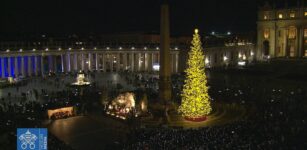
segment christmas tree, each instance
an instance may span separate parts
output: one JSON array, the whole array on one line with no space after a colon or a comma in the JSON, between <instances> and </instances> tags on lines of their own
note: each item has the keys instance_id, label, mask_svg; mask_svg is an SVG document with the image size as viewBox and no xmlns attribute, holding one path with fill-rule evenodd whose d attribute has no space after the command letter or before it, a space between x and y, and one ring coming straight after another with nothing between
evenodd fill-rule
<instances>
[{"instance_id":1,"label":"christmas tree","mask_svg":"<svg viewBox=\"0 0 307 150\"><path fill-rule=\"evenodd\" d=\"M191 49L188 60L187 65L187 69L185 70L186 74L186 78L184 84L182 94L181 93L182 99L182 103L180 107L179 106L179 111L185 118L189 120L193 120L197 121L198 120L205 119L207 115L211 112L212 109L210 105L210 98L208 92L207 81L205 71L205 59L203 51L202 45L199 34L197 29L195 29L195 34L193 35L193 39Z\"/></svg>"}]
</instances>

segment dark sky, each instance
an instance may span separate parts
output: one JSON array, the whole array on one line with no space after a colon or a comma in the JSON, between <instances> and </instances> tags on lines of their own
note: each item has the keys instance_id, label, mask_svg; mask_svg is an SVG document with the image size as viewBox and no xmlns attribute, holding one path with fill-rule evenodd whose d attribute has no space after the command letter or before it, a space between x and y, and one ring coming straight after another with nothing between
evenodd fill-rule
<instances>
[{"instance_id":1,"label":"dark sky","mask_svg":"<svg viewBox=\"0 0 307 150\"><path fill-rule=\"evenodd\" d=\"M159 0L74 0L76 1L66 0L6 0L0 3L0 33L91 33L100 33L139 32L159 32L159 21L160 11ZM172 34L189 34L196 27L206 32L224 32L228 31L237 32L256 31L256 14L258 7L265 0L171 0L170 4L171 30Z\"/></svg>"}]
</instances>

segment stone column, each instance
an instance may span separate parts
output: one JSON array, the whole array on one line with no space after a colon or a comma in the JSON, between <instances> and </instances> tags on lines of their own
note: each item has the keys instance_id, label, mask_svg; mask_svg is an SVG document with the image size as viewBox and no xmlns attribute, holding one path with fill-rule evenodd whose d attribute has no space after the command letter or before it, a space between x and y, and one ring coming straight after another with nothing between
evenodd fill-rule
<instances>
[{"instance_id":1,"label":"stone column","mask_svg":"<svg viewBox=\"0 0 307 150\"><path fill-rule=\"evenodd\" d=\"M2 74L2 78L5 78L5 68L4 61L5 57L2 57L1 60Z\"/></svg>"},{"instance_id":2,"label":"stone column","mask_svg":"<svg viewBox=\"0 0 307 150\"><path fill-rule=\"evenodd\" d=\"M117 53L116 58L116 71L119 72L120 70L120 60L121 62L120 57L120 53Z\"/></svg>"},{"instance_id":3,"label":"stone column","mask_svg":"<svg viewBox=\"0 0 307 150\"><path fill-rule=\"evenodd\" d=\"M148 57L148 53L145 53L144 56L144 71L149 71L148 68L148 63L149 65L148 60L149 60Z\"/></svg>"},{"instance_id":4,"label":"stone column","mask_svg":"<svg viewBox=\"0 0 307 150\"><path fill-rule=\"evenodd\" d=\"M140 70L140 60L139 55L141 54L138 53L134 56L137 57L135 59L136 63L135 61L136 67L135 69L138 73Z\"/></svg>"},{"instance_id":5,"label":"stone column","mask_svg":"<svg viewBox=\"0 0 307 150\"><path fill-rule=\"evenodd\" d=\"M81 70L84 71L85 70L84 65L84 54L82 52L81 57Z\"/></svg>"},{"instance_id":6,"label":"stone column","mask_svg":"<svg viewBox=\"0 0 307 150\"><path fill-rule=\"evenodd\" d=\"M8 73L9 77L12 77L13 75L11 72L11 64L12 66L11 62L11 58L9 56L8 59Z\"/></svg>"},{"instance_id":7,"label":"stone column","mask_svg":"<svg viewBox=\"0 0 307 150\"><path fill-rule=\"evenodd\" d=\"M35 55L34 57L35 69L34 67L35 71L35 76L38 76L38 56Z\"/></svg>"},{"instance_id":8,"label":"stone column","mask_svg":"<svg viewBox=\"0 0 307 150\"><path fill-rule=\"evenodd\" d=\"M153 66L155 62L155 53L152 53L152 57L151 55L152 59L152 66L151 67L153 71Z\"/></svg>"},{"instance_id":9,"label":"stone column","mask_svg":"<svg viewBox=\"0 0 307 150\"><path fill-rule=\"evenodd\" d=\"M53 65L53 61L52 56L48 55L47 54L47 59L48 63L47 61L48 65L48 70L46 71L48 71L47 73L48 75L51 70L52 72Z\"/></svg>"},{"instance_id":10,"label":"stone column","mask_svg":"<svg viewBox=\"0 0 307 150\"><path fill-rule=\"evenodd\" d=\"M31 56L28 56L28 76L32 76L32 69L33 71L32 66L32 61Z\"/></svg>"},{"instance_id":11,"label":"stone column","mask_svg":"<svg viewBox=\"0 0 307 150\"><path fill-rule=\"evenodd\" d=\"M151 72L152 70L152 53L148 53L147 55L148 61L148 65L147 68L148 66L148 71Z\"/></svg>"},{"instance_id":12,"label":"stone column","mask_svg":"<svg viewBox=\"0 0 307 150\"><path fill-rule=\"evenodd\" d=\"M142 53L138 53L137 56L137 65L138 63L137 68L138 72L142 71L142 64L143 62L142 57Z\"/></svg>"},{"instance_id":13,"label":"stone column","mask_svg":"<svg viewBox=\"0 0 307 150\"><path fill-rule=\"evenodd\" d=\"M126 70L127 68L127 53L124 53L123 56L123 70Z\"/></svg>"},{"instance_id":14,"label":"stone column","mask_svg":"<svg viewBox=\"0 0 307 150\"><path fill-rule=\"evenodd\" d=\"M76 52L74 55L74 71L77 72L79 71L78 67L78 63L77 58L78 60L78 54Z\"/></svg>"},{"instance_id":15,"label":"stone column","mask_svg":"<svg viewBox=\"0 0 307 150\"><path fill-rule=\"evenodd\" d=\"M18 57L14 57L14 67L15 73L15 77L18 77L19 76L18 63Z\"/></svg>"},{"instance_id":16,"label":"stone column","mask_svg":"<svg viewBox=\"0 0 307 150\"><path fill-rule=\"evenodd\" d=\"M41 55L41 75L44 76L44 57L45 56Z\"/></svg>"},{"instance_id":17,"label":"stone column","mask_svg":"<svg viewBox=\"0 0 307 150\"><path fill-rule=\"evenodd\" d=\"M160 58L161 64L160 62L159 81L159 97L162 103L163 102L170 101L172 96L171 95L171 75L170 71L171 67L169 62L170 58L170 42L169 23L169 8L168 3L164 2L161 7L161 13L160 40Z\"/></svg>"},{"instance_id":18,"label":"stone column","mask_svg":"<svg viewBox=\"0 0 307 150\"><path fill-rule=\"evenodd\" d=\"M89 60L88 58L88 70L91 71L92 71L92 66L93 60L92 55L93 57L92 53L89 53L88 56Z\"/></svg>"},{"instance_id":19,"label":"stone column","mask_svg":"<svg viewBox=\"0 0 307 150\"><path fill-rule=\"evenodd\" d=\"M104 72L106 72L106 54L104 53L102 54L103 60L102 59L103 62L102 67Z\"/></svg>"},{"instance_id":20,"label":"stone column","mask_svg":"<svg viewBox=\"0 0 307 150\"><path fill-rule=\"evenodd\" d=\"M61 56L61 72L64 73L65 71L64 65L65 67L64 62L64 58L63 54L59 55ZM66 70L67 72L67 69Z\"/></svg>"},{"instance_id":21,"label":"stone column","mask_svg":"<svg viewBox=\"0 0 307 150\"><path fill-rule=\"evenodd\" d=\"M21 64L22 76L26 77L24 76L26 76L25 72L25 68L24 57L26 56L21 56Z\"/></svg>"},{"instance_id":22,"label":"stone column","mask_svg":"<svg viewBox=\"0 0 307 150\"><path fill-rule=\"evenodd\" d=\"M56 74L59 70L58 69L58 63L57 59L58 55L54 55L53 58L53 63L54 71Z\"/></svg>"},{"instance_id":23,"label":"stone column","mask_svg":"<svg viewBox=\"0 0 307 150\"><path fill-rule=\"evenodd\" d=\"M67 68L67 72L71 72L71 64L70 66L71 62L70 57L70 53L65 54L67 55L66 58L67 56L66 62Z\"/></svg>"},{"instance_id":24,"label":"stone column","mask_svg":"<svg viewBox=\"0 0 307 150\"><path fill-rule=\"evenodd\" d=\"M98 62L99 56L97 52L95 55L96 60L95 58L95 68L97 72L99 70L98 66L99 68Z\"/></svg>"},{"instance_id":25,"label":"stone column","mask_svg":"<svg viewBox=\"0 0 307 150\"><path fill-rule=\"evenodd\" d=\"M145 54L144 53L140 53L139 56L140 65L140 69L138 70L142 71L146 70L144 69L145 67L144 63L145 65Z\"/></svg>"},{"instance_id":26,"label":"stone column","mask_svg":"<svg viewBox=\"0 0 307 150\"><path fill-rule=\"evenodd\" d=\"M113 72L114 59L114 55L112 54L108 56L112 56L111 57L110 61L111 59L111 64L110 62L111 66L111 72Z\"/></svg>"},{"instance_id":27,"label":"stone column","mask_svg":"<svg viewBox=\"0 0 307 150\"><path fill-rule=\"evenodd\" d=\"M171 57L171 72L173 75L175 68L174 65L175 67L174 59L175 61L174 54L172 52Z\"/></svg>"},{"instance_id":28,"label":"stone column","mask_svg":"<svg viewBox=\"0 0 307 150\"><path fill-rule=\"evenodd\" d=\"M178 73L178 63L179 59L178 61L179 57L179 54L177 52L176 54L175 57L176 55L175 62L175 73Z\"/></svg>"},{"instance_id":29,"label":"stone column","mask_svg":"<svg viewBox=\"0 0 307 150\"><path fill-rule=\"evenodd\" d=\"M133 52L133 56L134 60L133 58L134 64L134 72L137 72L138 70L138 56L137 58L138 54L134 53Z\"/></svg>"},{"instance_id":30,"label":"stone column","mask_svg":"<svg viewBox=\"0 0 307 150\"><path fill-rule=\"evenodd\" d=\"M135 71L134 66L134 53L132 53L134 52L130 53L131 58L131 62L129 63L131 63L130 67L132 72L134 72Z\"/></svg>"}]
</instances>

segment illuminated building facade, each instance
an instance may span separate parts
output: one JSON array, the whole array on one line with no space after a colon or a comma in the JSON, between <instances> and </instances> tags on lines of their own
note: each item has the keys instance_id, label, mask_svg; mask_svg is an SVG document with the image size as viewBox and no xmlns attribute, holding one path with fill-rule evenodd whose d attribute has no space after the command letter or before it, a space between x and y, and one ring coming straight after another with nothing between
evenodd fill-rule
<instances>
[{"instance_id":1,"label":"illuminated building facade","mask_svg":"<svg viewBox=\"0 0 307 150\"><path fill-rule=\"evenodd\" d=\"M257 42L257 49L258 47L257 58L260 59L272 58L281 57L290 57L296 58L307 57L307 9L304 5L304 3L299 4L295 7L288 7L287 4L282 8L271 7L267 2L266 5L259 10L258 14L257 31L258 29Z\"/></svg>"},{"instance_id":2,"label":"illuminated building facade","mask_svg":"<svg viewBox=\"0 0 307 150\"><path fill-rule=\"evenodd\" d=\"M25 50L21 49L16 51L8 50L0 53L1 71L1 77L6 77L19 75L26 76L31 76L44 75L50 72L59 73L67 72L92 71L96 70L103 71L121 71L128 70L134 72L140 72L144 71L147 72L154 71L154 65L159 64L159 49L146 47L140 48L129 47L131 48L118 47L116 48L106 47L102 49L95 48L89 49L85 48L77 49L70 49L72 48L64 49L60 48L56 49L49 49L37 50L39 49ZM174 73L178 72L178 64L179 50L171 50L171 72Z\"/></svg>"},{"instance_id":3,"label":"illuminated building facade","mask_svg":"<svg viewBox=\"0 0 307 150\"><path fill-rule=\"evenodd\" d=\"M119 35L112 37L113 42L116 37L122 37L120 41L115 41L122 44L116 44L108 42L92 42L79 39L72 41L65 39L61 41L56 39L43 41L39 39L25 42L7 41L0 42L0 78L24 76L35 76L48 75L50 72L55 73L76 73L82 71L103 71L114 72L118 71L145 72L153 72L159 70L160 56L159 38L155 35L151 36L142 36L139 38L134 34L132 38L137 40L146 37L145 41L139 41L128 45L126 39L131 40L132 37ZM254 57L254 46L252 43L235 41L220 45L209 44L211 47L204 47L206 58L207 67L216 67L232 65L234 66L238 64L238 61L252 61ZM171 73L177 73L181 72L185 69L187 56L189 49L190 39L185 37L170 38L172 43L170 47L170 51L171 55L169 60ZM205 42L210 40L204 39L204 45L209 45Z\"/></svg>"}]
</instances>

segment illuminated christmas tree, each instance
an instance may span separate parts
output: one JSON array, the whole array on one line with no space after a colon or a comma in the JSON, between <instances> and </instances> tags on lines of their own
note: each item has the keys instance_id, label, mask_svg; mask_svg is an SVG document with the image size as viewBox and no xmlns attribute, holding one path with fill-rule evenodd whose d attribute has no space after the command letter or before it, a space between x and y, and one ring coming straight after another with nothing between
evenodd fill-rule
<instances>
[{"instance_id":1,"label":"illuminated christmas tree","mask_svg":"<svg viewBox=\"0 0 307 150\"><path fill-rule=\"evenodd\" d=\"M179 112L182 113L182 116L189 120L196 121L201 121L205 119L207 115L211 112L212 109L210 105L210 98L208 92L207 81L205 71L205 59L203 51L202 45L199 34L197 29L195 29L195 34L193 35L193 39L191 49L188 60L187 65L187 69L185 70L186 74L186 78L184 84L182 94L181 93L182 99L182 103L179 108Z\"/></svg>"}]
</instances>

